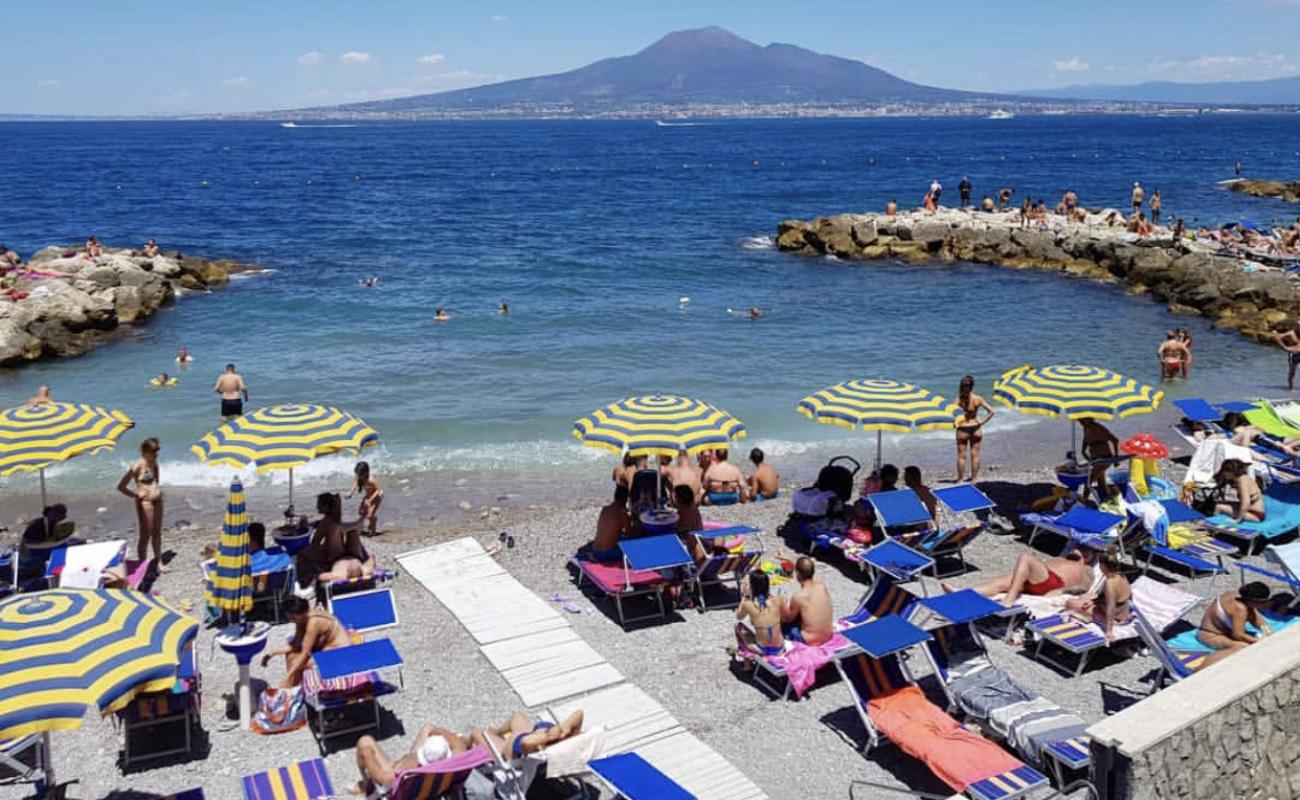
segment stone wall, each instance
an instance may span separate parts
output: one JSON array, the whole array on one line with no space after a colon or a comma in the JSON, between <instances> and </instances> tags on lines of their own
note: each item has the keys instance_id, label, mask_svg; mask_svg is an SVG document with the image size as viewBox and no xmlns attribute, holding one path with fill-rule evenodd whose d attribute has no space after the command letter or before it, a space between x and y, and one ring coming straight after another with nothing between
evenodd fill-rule
<instances>
[{"instance_id":1,"label":"stone wall","mask_svg":"<svg viewBox=\"0 0 1300 800\"><path fill-rule=\"evenodd\" d=\"M1255 800L1290 800L1300 797L1300 626L1295 626L1188 678L1094 725L1088 732L1093 741L1093 780L1104 800L1189 800L1239 798Z\"/></svg>"}]
</instances>

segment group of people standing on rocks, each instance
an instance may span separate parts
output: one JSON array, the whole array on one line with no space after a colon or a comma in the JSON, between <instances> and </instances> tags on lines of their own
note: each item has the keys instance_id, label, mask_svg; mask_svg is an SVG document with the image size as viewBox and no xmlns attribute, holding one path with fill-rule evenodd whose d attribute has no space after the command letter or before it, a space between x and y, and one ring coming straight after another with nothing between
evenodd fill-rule
<instances>
[{"instance_id":1,"label":"group of people standing on rocks","mask_svg":"<svg viewBox=\"0 0 1300 800\"><path fill-rule=\"evenodd\" d=\"M1131 232L1147 236L1160 226L1163 212L1163 200L1159 186L1154 189L1149 198L1139 182L1134 182L1130 198L1132 213L1127 220L1119 211L1107 216L1106 225L1125 225ZM973 184L968 176L963 176L958 184L959 208L977 210L984 213L994 213L1009 210L1017 190L1007 187L998 190L995 195L984 194L978 205L973 202ZM1035 224L1047 224L1048 206L1044 199L1025 194L1020 207L1020 225L1026 227ZM1067 189L1054 208L1055 213L1070 222L1087 223L1089 213L1079 205L1079 198L1074 189ZM937 213L943 190L941 182L937 178L932 181L923 197L922 208L928 213ZM886 208L886 214L893 217L897 212L897 202L891 198ZM1181 236L1182 224L1179 219L1177 230Z\"/></svg>"}]
</instances>

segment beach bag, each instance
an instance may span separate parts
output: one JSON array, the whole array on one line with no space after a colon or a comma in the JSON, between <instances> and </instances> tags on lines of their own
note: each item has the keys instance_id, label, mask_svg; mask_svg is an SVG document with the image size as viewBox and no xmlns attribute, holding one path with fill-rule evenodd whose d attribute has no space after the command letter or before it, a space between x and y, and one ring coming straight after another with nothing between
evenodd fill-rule
<instances>
[{"instance_id":1,"label":"beach bag","mask_svg":"<svg viewBox=\"0 0 1300 800\"><path fill-rule=\"evenodd\" d=\"M307 725L307 716L303 693L300 686L288 689L268 688L259 696L258 708L251 721L251 729L258 734L269 735L297 730Z\"/></svg>"}]
</instances>

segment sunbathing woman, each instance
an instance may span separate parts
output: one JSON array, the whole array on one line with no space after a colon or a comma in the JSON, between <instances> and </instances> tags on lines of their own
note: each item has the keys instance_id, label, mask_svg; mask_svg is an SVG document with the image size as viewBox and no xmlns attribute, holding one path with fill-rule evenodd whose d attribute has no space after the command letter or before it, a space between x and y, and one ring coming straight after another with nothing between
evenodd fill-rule
<instances>
[{"instance_id":1,"label":"sunbathing woman","mask_svg":"<svg viewBox=\"0 0 1300 800\"><path fill-rule=\"evenodd\" d=\"M1261 521L1265 518L1266 510L1262 492L1258 483L1249 471L1249 464L1235 459L1226 459L1222 464L1216 477L1216 485L1221 488L1231 487L1236 491L1237 500L1216 502L1215 514L1231 515L1236 522L1249 521Z\"/></svg>"},{"instance_id":2,"label":"sunbathing woman","mask_svg":"<svg viewBox=\"0 0 1300 800\"><path fill-rule=\"evenodd\" d=\"M1115 625L1128 623L1132 619L1131 602L1132 592L1130 583L1122 571L1115 547L1111 546L1097 558L1097 568L1104 580L1099 595L1066 600L1066 608L1083 613L1103 628L1108 643L1113 641L1113 629Z\"/></svg>"},{"instance_id":3,"label":"sunbathing woman","mask_svg":"<svg viewBox=\"0 0 1300 800\"><path fill-rule=\"evenodd\" d=\"M1270 635L1273 631L1260 613L1260 608L1269 600L1270 592L1266 584L1257 581L1247 583L1238 588L1223 592L1206 608L1197 637L1200 642L1215 649L1214 653L1207 658L1205 666L1215 663L1257 641L1260 637ZM1258 636L1246 632L1247 623L1254 625L1261 632Z\"/></svg>"},{"instance_id":4,"label":"sunbathing woman","mask_svg":"<svg viewBox=\"0 0 1300 800\"><path fill-rule=\"evenodd\" d=\"M1282 451L1292 457L1300 456L1300 437L1289 437L1285 439L1280 439L1270 436L1260 428L1249 423L1243 414L1233 411L1225 414L1220 424L1230 435L1232 443L1245 447L1250 447L1259 439L1268 445Z\"/></svg>"},{"instance_id":5,"label":"sunbathing woman","mask_svg":"<svg viewBox=\"0 0 1300 800\"><path fill-rule=\"evenodd\" d=\"M469 737L474 744L490 750L489 741L497 752L510 759L520 759L525 755L537 753L554 744L579 734L582 730L584 714L580 709L574 711L564 720L557 725L546 721L531 722L529 718L520 713L515 713L503 724L486 730L473 732Z\"/></svg>"},{"instance_id":6,"label":"sunbathing woman","mask_svg":"<svg viewBox=\"0 0 1300 800\"><path fill-rule=\"evenodd\" d=\"M295 632L288 645L265 652L260 663L264 669L275 656L285 655L286 667L286 676L281 684L281 688L293 688L301 683L303 673L311 664L311 657L313 653L346 647L352 644L352 639L340 621L322 609L309 609L308 602L294 595L285 604L286 613L295 626Z\"/></svg>"},{"instance_id":7,"label":"sunbathing woman","mask_svg":"<svg viewBox=\"0 0 1300 800\"><path fill-rule=\"evenodd\" d=\"M751 653L764 656L780 655L786 650L786 644L781 627L785 598L770 596L770 580L767 574L757 569L749 573L747 582L742 583L741 601L736 612L737 623L735 629L739 647ZM744 623L747 618L752 628Z\"/></svg>"},{"instance_id":8,"label":"sunbathing woman","mask_svg":"<svg viewBox=\"0 0 1300 800\"><path fill-rule=\"evenodd\" d=\"M1063 594L1077 595L1086 593L1093 585L1094 572L1082 551L1074 550L1061 557L1053 557L1042 560L1029 553L1021 554L1012 571L971 587L978 593L991 598L1004 593L1003 604L1012 607L1021 594L1036 596L1057 596ZM945 592L956 591L948 583L940 583Z\"/></svg>"},{"instance_id":9,"label":"sunbathing woman","mask_svg":"<svg viewBox=\"0 0 1300 800\"><path fill-rule=\"evenodd\" d=\"M311 579L340 580L352 578L366 578L373 574L374 559L367 555L360 541L359 530L362 520L347 522L341 520L342 498L336 493L323 493L317 496L316 509L322 516L315 524L315 531L310 544L299 553L297 559L297 569L301 585L310 585Z\"/></svg>"},{"instance_id":10,"label":"sunbathing woman","mask_svg":"<svg viewBox=\"0 0 1300 800\"><path fill-rule=\"evenodd\" d=\"M981 396L973 393L974 381L973 376L967 375L960 380L957 404L963 415L955 422L958 460L957 465L957 482L962 482L966 471L968 451L970 466L970 481L977 481L980 465L980 451L984 427L993 417L995 412ZM979 419L979 413L982 409L986 414Z\"/></svg>"}]
</instances>

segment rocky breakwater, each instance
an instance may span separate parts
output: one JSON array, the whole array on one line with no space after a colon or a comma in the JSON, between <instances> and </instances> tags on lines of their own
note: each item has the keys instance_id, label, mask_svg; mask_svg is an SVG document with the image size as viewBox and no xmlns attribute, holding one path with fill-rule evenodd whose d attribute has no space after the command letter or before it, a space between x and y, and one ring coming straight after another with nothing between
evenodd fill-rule
<instances>
[{"instance_id":1,"label":"rocky breakwater","mask_svg":"<svg viewBox=\"0 0 1300 800\"><path fill-rule=\"evenodd\" d=\"M9 289L0 293L0 366L14 366L45 357L65 357L85 354L100 339L123 326L139 324L186 292L202 292L228 283L232 274L259 270L255 266L230 260L212 260L169 251L149 258L129 250L108 250L94 259L87 259L80 248L52 246L41 250L3 283Z\"/></svg>"},{"instance_id":2,"label":"rocky breakwater","mask_svg":"<svg viewBox=\"0 0 1300 800\"><path fill-rule=\"evenodd\" d=\"M1104 224L1110 210L1089 215L1087 223L1065 223L1060 217L1048 224L1021 228L1017 213L983 213L943 210L936 214L908 212L892 216L881 214L848 214L780 222L776 241L780 250L837 258L846 262L885 259L909 263L968 261L1019 269L1041 269L1125 285L1132 293L1147 293L1168 304L1174 312L1210 316L1218 327L1235 330L1259 341L1268 341L1294 318L1300 317L1300 282L1283 272L1243 267L1240 259L1218 254L1189 240L1175 241L1167 230L1143 237Z\"/></svg>"},{"instance_id":3,"label":"rocky breakwater","mask_svg":"<svg viewBox=\"0 0 1300 800\"><path fill-rule=\"evenodd\" d=\"M1261 180L1249 179L1237 179L1224 184L1231 190L1244 194L1257 197L1280 199L1287 202L1300 202L1300 181Z\"/></svg>"}]
</instances>

